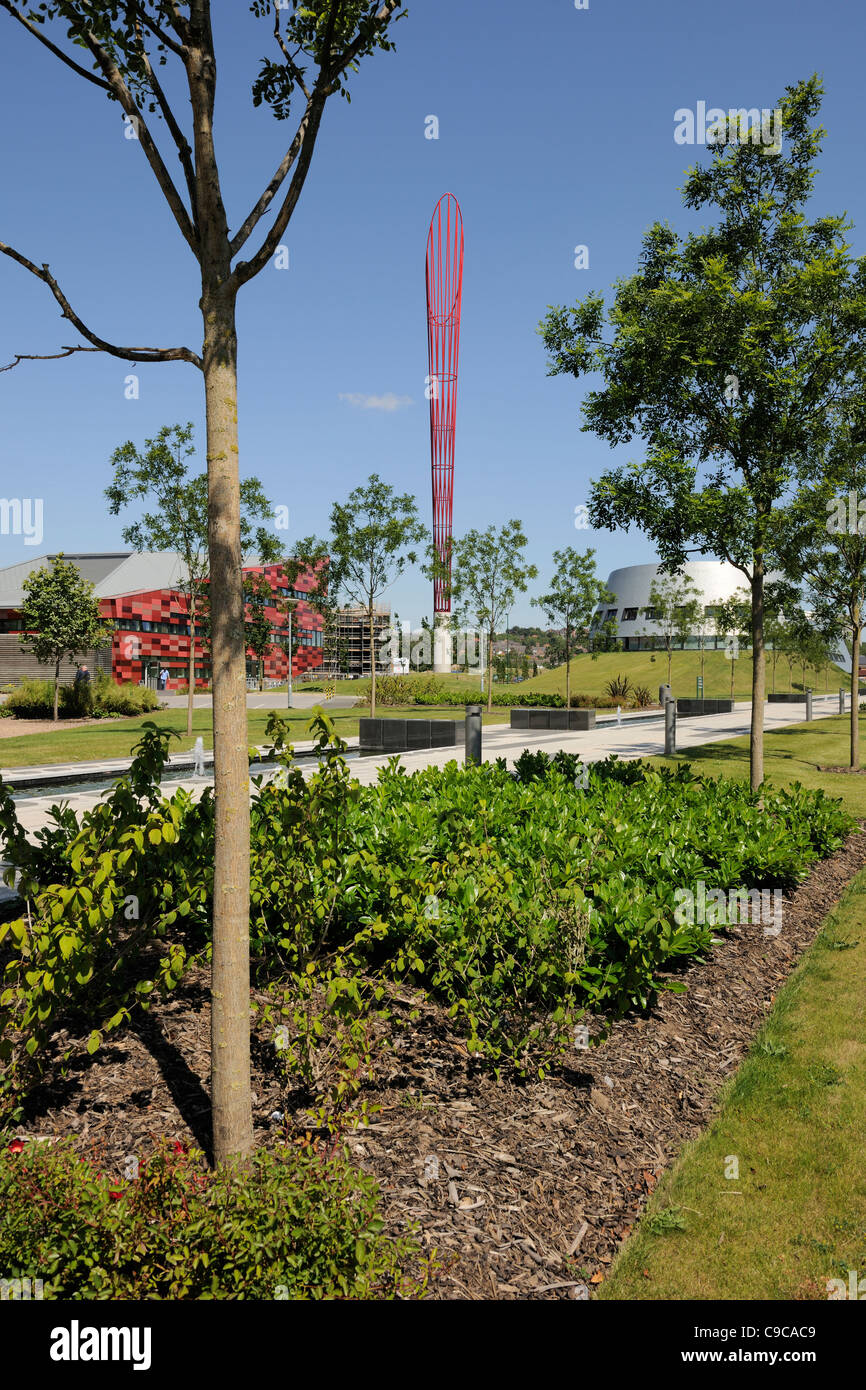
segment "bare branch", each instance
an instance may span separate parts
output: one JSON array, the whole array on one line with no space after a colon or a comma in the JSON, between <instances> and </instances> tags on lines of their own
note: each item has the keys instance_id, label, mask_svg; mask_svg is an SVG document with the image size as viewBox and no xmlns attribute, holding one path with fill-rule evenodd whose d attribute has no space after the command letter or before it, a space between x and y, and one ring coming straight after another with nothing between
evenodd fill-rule
<instances>
[{"instance_id":1,"label":"bare branch","mask_svg":"<svg viewBox=\"0 0 866 1390\"><path fill-rule=\"evenodd\" d=\"M281 162L257 203L230 242L230 253L233 258L243 246L261 218L266 213L307 138L313 101L318 99L323 109L325 96L309 100L304 114L293 139Z\"/></svg>"},{"instance_id":2,"label":"bare branch","mask_svg":"<svg viewBox=\"0 0 866 1390\"><path fill-rule=\"evenodd\" d=\"M307 106L294 138L281 162L259 200L233 238L230 247L232 258L238 253L261 218L266 213L298 156L309 141L309 153L302 157L276 224L262 249L254 259L247 263L241 262L236 269L239 284L245 283L261 270L275 249L293 211L304 183L325 101L332 92L334 78L352 62L369 38L369 31L363 35L359 34L353 43L327 70L323 68L311 94L300 80L297 69L275 24L275 33L285 58L307 99ZM385 0L375 18L375 26L383 29L403 0ZM328 52L337 10L332 8L329 32L322 47ZM320 102L322 109L313 112Z\"/></svg>"},{"instance_id":3,"label":"bare branch","mask_svg":"<svg viewBox=\"0 0 866 1390\"><path fill-rule=\"evenodd\" d=\"M168 100L156 76L142 39L140 35L142 60L148 80L178 151L186 182L195 230L198 238L199 227L197 191L192 158L192 150L178 123Z\"/></svg>"},{"instance_id":4,"label":"bare branch","mask_svg":"<svg viewBox=\"0 0 866 1390\"><path fill-rule=\"evenodd\" d=\"M78 74L93 84L106 91L112 90L109 83L81 66L59 48L41 31L41 27L22 14L9 0L0 0L0 6L16 19L40 42L65 64Z\"/></svg>"},{"instance_id":5,"label":"bare branch","mask_svg":"<svg viewBox=\"0 0 866 1390\"><path fill-rule=\"evenodd\" d=\"M135 121L138 138L147 159L185 240L198 260L199 250L198 238L190 216L167 169L142 115L116 63L101 45L91 31L83 30L81 35L100 67L111 90L126 113Z\"/></svg>"},{"instance_id":6,"label":"bare branch","mask_svg":"<svg viewBox=\"0 0 866 1390\"><path fill-rule=\"evenodd\" d=\"M128 0L132 9L140 22L144 24L157 38L179 58L183 61L186 56L184 45L177 43L171 38L164 31L136 0Z\"/></svg>"},{"instance_id":7,"label":"bare branch","mask_svg":"<svg viewBox=\"0 0 866 1390\"><path fill-rule=\"evenodd\" d=\"M81 345L72 347L65 347L60 352L49 354L16 354L12 362L0 368L0 372L10 371L22 361L27 360L52 360L65 358L76 352L100 352L100 348Z\"/></svg>"},{"instance_id":8,"label":"bare branch","mask_svg":"<svg viewBox=\"0 0 866 1390\"><path fill-rule=\"evenodd\" d=\"M309 168L327 97L317 91L307 109L292 146L297 145L300 151L296 169L282 205L269 233L256 255L248 262L240 261L232 272L237 284L241 286L258 274L274 253L293 213L304 185ZM251 215L253 227L262 214L257 210Z\"/></svg>"},{"instance_id":9,"label":"bare branch","mask_svg":"<svg viewBox=\"0 0 866 1390\"><path fill-rule=\"evenodd\" d=\"M69 320L93 346L91 350L83 347L66 348L60 353L51 356L67 356L77 351L97 350L133 362L157 362L181 360L203 369L202 358L186 347L161 349L153 348L119 347L102 339L88 328L73 309L46 264L39 267L13 248L0 241L0 251L28 270L47 285L61 308L63 317ZM28 355L20 354L10 366L16 366L18 361L27 359Z\"/></svg>"},{"instance_id":10,"label":"bare branch","mask_svg":"<svg viewBox=\"0 0 866 1390\"><path fill-rule=\"evenodd\" d=\"M279 25L281 11L275 8L274 17L274 36L295 81L302 91L306 99L310 101L310 92L304 81L302 72L295 62L287 47L280 31Z\"/></svg>"}]
</instances>

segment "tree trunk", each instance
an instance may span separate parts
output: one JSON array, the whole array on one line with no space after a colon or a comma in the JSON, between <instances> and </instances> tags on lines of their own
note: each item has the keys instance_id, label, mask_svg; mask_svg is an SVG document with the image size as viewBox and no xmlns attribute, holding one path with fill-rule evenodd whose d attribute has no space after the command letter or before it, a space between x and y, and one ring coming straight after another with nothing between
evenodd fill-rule
<instances>
[{"instance_id":1,"label":"tree trunk","mask_svg":"<svg viewBox=\"0 0 866 1390\"><path fill-rule=\"evenodd\" d=\"M566 709L570 709L571 705L570 672L570 643L569 639L568 628L566 628Z\"/></svg>"},{"instance_id":2,"label":"tree trunk","mask_svg":"<svg viewBox=\"0 0 866 1390\"><path fill-rule=\"evenodd\" d=\"M214 1161L246 1157L253 1149L250 1080L249 879L249 772L247 752L246 651L240 541L240 506L237 409L237 346L234 290L225 290L225 275L204 286L202 301L205 331L203 356L206 394L210 584L212 644L215 817L212 988L212 1100Z\"/></svg>"},{"instance_id":3,"label":"tree trunk","mask_svg":"<svg viewBox=\"0 0 866 1390\"><path fill-rule=\"evenodd\" d=\"M671 684L672 653L672 648L668 644L667 657L667 682L670 687Z\"/></svg>"},{"instance_id":4,"label":"tree trunk","mask_svg":"<svg viewBox=\"0 0 866 1390\"><path fill-rule=\"evenodd\" d=\"M765 683L764 618L764 555L760 552L756 554L752 587L751 621L752 625L752 703L750 737L750 785L753 792L757 792L764 779L764 750L763 743Z\"/></svg>"},{"instance_id":5,"label":"tree trunk","mask_svg":"<svg viewBox=\"0 0 866 1390\"><path fill-rule=\"evenodd\" d=\"M193 728L193 718L195 683L195 621L196 605L194 593L190 592L189 598L190 642L188 681L189 686L187 710L187 737L192 736Z\"/></svg>"},{"instance_id":6,"label":"tree trunk","mask_svg":"<svg viewBox=\"0 0 866 1390\"><path fill-rule=\"evenodd\" d=\"M730 698L732 702L734 701L735 683L735 661L733 653L731 651L730 669L731 667L730 692Z\"/></svg>"},{"instance_id":7,"label":"tree trunk","mask_svg":"<svg viewBox=\"0 0 866 1390\"><path fill-rule=\"evenodd\" d=\"M54 689L53 710L53 722L58 722L59 716L59 682L60 660L58 657L55 667Z\"/></svg>"},{"instance_id":8,"label":"tree trunk","mask_svg":"<svg viewBox=\"0 0 866 1390\"><path fill-rule=\"evenodd\" d=\"M852 770L859 770L860 763L859 746L859 669L861 638L861 618L860 605L856 604L854 612L852 652L851 696L850 742L850 766Z\"/></svg>"},{"instance_id":9,"label":"tree trunk","mask_svg":"<svg viewBox=\"0 0 866 1390\"><path fill-rule=\"evenodd\" d=\"M373 604L371 599L368 610L369 632L369 645L371 668L371 718L375 717L376 709L376 670L374 637Z\"/></svg>"},{"instance_id":10,"label":"tree trunk","mask_svg":"<svg viewBox=\"0 0 866 1390\"><path fill-rule=\"evenodd\" d=\"M492 712L493 696L493 675L492 664L490 660L490 654L492 651L494 640L494 631L492 628L488 634L488 646L487 650L488 654L487 671L488 678L487 709L488 713Z\"/></svg>"}]
</instances>

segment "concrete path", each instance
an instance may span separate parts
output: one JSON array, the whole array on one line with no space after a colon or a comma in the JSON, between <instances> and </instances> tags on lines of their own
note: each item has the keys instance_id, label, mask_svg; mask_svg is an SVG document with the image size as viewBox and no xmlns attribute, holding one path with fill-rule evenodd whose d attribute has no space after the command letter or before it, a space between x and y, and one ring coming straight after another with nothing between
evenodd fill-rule
<instances>
[{"instance_id":1,"label":"concrete path","mask_svg":"<svg viewBox=\"0 0 866 1390\"><path fill-rule=\"evenodd\" d=\"M553 753L560 749L578 754L589 763L613 753L624 759L654 756L664 752L664 718L659 714L623 719L620 727L614 718L600 721L594 730L584 732L513 730L507 725L485 726L483 733L483 755L489 761L502 756L511 767L525 748ZM677 746L679 751L748 733L751 706L742 702L728 715L677 718ZM78 812L97 804L107 787L57 788L50 793L22 797L17 803L20 823L30 833L46 824L51 805L62 799ZM409 773L425 766L443 766L454 760L463 761L463 747L457 747L400 754L400 761ZM764 710L764 728L770 731L803 721L804 705L767 705ZM351 772L364 785L376 782L379 768L388 764L388 756L353 757ZM92 775L104 771L122 773L129 760L109 760L99 764L67 764L69 773ZM815 717L827 716L838 712L838 696L814 697ZM8 779L14 788L24 790L28 772L46 775L47 768L8 770ZM199 794L210 781L210 775L205 780L186 776L171 781L171 788L182 786ZM174 755L170 762L189 766L189 754ZM313 750L311 742L294 744L297 754ZM305 775L315 772L315 761L300 764ZM357 751L357 739L348 739L350 751ZM62 776L60 768L51 767L51 776Z\"/></svg>"}]
</instances>

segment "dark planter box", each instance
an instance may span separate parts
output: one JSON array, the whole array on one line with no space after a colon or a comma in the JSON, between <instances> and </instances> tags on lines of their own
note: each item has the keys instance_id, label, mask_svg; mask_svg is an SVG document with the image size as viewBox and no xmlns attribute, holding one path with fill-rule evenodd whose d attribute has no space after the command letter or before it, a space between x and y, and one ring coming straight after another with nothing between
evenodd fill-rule
<instances>
[{"instance_id":1,"label":"dark planter box","mask_svg":"<svg viewBox=\"0 0 866 1390\"><path fill-rule=\"evenodd\" d=\"M806 698L805 692L802 693L793 692L789 693L770 693L767 697L769 703L787 703L806 704Z\"/></svg>"},{"instance_id":2,"label":"dark planter box","mask_svg":"<svg viewBox=\"0 0 866 1390\"><path fill-rule=\"evenodd\" d=\"M570 710L544 707L511 708L510 715L510 728L518 729L584 731L595 727L596 719L596 712L595 708Z\"/></svg>"},{"instance_id":3,"label":"dark planter box","mask_svg":"<svg viewBox=\"0 0 866 1390\"><path fill-rule=\"evenodd\" d=\"M733 702L729 699L713 699L679 698L677 702L677 715L695 716L731 713L733 709Z\"/></svg>"},{"instance_id":4,"label":"dark planter box","mask_svg":"<svg viewBox=\"0 0 866 1390\"><path fill-rule=\"evenodd\" d=\"M464 725L462 720L448 720L385 718L359 719L359 746L361 751L393 753L452 746L462 739Z\"/></svg>"},{"instance_id":5,"label":"dark planter box","mask_svg":"<svg viewBox=\"0 0 866 1390\"><path fill-rule=\"evenodd\" d=\"M430 720L430 742L428 746L433 748L453 746L464 740L464 720Z\"/></svg>"}]
</instances>

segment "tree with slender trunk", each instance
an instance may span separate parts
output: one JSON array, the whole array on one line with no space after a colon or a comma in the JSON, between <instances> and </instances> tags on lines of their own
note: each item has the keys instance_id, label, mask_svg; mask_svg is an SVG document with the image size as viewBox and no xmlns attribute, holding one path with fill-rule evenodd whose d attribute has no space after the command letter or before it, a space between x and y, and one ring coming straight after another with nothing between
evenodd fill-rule
<instances>
[{"instance_id":1,"label":"tree with slender trunk","mask_svg":"<svg viewBox=\"0 0 866 1390\"><path fill-rule=\"evenodd\" d=\"M184 566L175 587L186 596L190 644L188 662L187 736L192 736L195 686L196 623L208 588L209 570L208 527L208 474L190 475L188 462L195 453L192 424L161 427L154 439L146 439L142 452L130 440L113 452L111 462L114 477L105 492L111 515L146 497L157 508L122 529L123 540L137 551L176 551ZM256 477L240 481L240 525L242 554L254 552L260 563L275 563L281 556L282 547L275 533L261 523L273 520L273 508Z\"/></svg>"},{"instance_id":2,"label":"tree with slender trunk","mask_svg":"<svg viewBox=\"0 0 866 1390\"><path fill-rule=\"evenodd\" d=\"M741 648L747 649L749 645L751 610L750 596L745 589L738 589L733 595L715 605L714 624L716 633L725 640L725 654L730 663L730 684L729 697L733 703L735 690L735 663L739 658Z\"/></svg>"},{"instance_id":3,"label":"tree with slender trunk","mask_svg":"<svg viewBox=\"0 0 866 1390\"><path fill-rule=\"evenodd\" d=\"M372 474L365 485L355 488L344 503L334 503L330 517L331 535L328 548L341 591L366 614L371 675L371 717L375 717L377 663L375 620L378 602L409 564L417 563L417 554L411 547L422 544L426 532L420 522L415 499L409 494L399 495L376 474Z\"/></svg>"},{"instance_id":4,"label":"tree with slender trunk","mask_svg":"<svg viewBox=\"0 0 866 1390\"><path fill-rule=\"evenodd\" d=\"M566 671L566 708L570 708L571 698L570 665L575 632L587 629L596 604L613 602L614 596L597 576L593 548L580 552L573 547L553 551L555 569L549 593L532 600L533 605L541 608L550 623L564 628L563 648Z\"/></svg>"},{"instance_id":5,"label":"tree with slender trunk","mask_svg":"<svg viewBox=\"0 0 866 1390\"><path fill-rule=\"evenodd\" d=\"M481 631L487 634L487 651L491 654L496 632L505 613L509 612L518 593L526 592L529 581L537 578L537 566L526 563L523 554L527 541L520 520L513 519L502 526L498 533L492 524L484 531L471 530L453 544L452 595L457 604L464 609ZM488 712L493 708L492 669L488 678L487 704Z\"/></svg>"},{"instance_id":6,"label":"tree with slender trunk","mask_svg":"<svg viewBox=\"0 0 866 1390\"><path fill-rule=\"evenodd\" d=\"M807 642L817 634L826 643L834 637L845 640L851 651L849 761L852 771L860 768L859 721L859 672L866 601L866 394L863 383L835 413L833 436L825 455L816 469L817 478L802 494L792 512L786 540L785 559L790 581L804 584L806 607L810 610L804 633Z\"/></svg>"},{"instance_id":7,"label":"tree with slender trunk","mask_svg":"<svg viewBox=\"0 0 866 1390\"><path fill-rule=\"evenodd\" d=\"M653 619L662 639L667 658L667 684L671 684L672 656L675 642L685 649L686 642L699 623L702 592L697 589L692 579L686 574L657 574L650 585L649 604L653 612Z\"/></svg>"},{"instance_id":8,"label":"tree with slender trunk","mask_svg":"<svg viewBox=\"0 0 866 1390\"><path fill-rule=\"evenodd\" d=\"M551 308L540 327L553 374L602 374L603 388L589 391L584 402L585 427L614 445L640 439L644 461L612 469L593 484L589 512L591 524L612 529L637 525L653 539L665 568L681 568L692 553L717 556L738 568L748 583L751 603L752 689L750 780L753 791L763 782L763 710L765 695L764 590L779 513L796 494L800 470L826 437L828 410L866 349L866 257L854 262L844 237L849 225L843 216L806 217L823 132L810 124L820 108L822 84L815 76L788 89L779 104L782 134L771 147L745 136L738 116L710 142L711 164L690 169L684 187L685 206L698 212L715 206L721 216L718 225L680 237L668 224L656 223L645 235L639 271L619 281L610 317L611 341L604 340L604 298L592 293L574 308Z\"/></svg>"},{"instance_id":9,"label":"tree with slender trunk","mask_svg":"<svg viewBox=\"0 0 866 1390\"><path fill-rule=\"evenodd\" d=\"M24 599L20 611L21 635L19 642L23 649L31 652L41 664L53 664L53 721L57 723L59 716L59 687L61 662L106 645L110 640L112 627L101 618L93 584L84 579L74 563L64 559L62 553L52 558L52 563L31 571L23 581Z\"/></svg>"},{"instance_id":10,"label":"tree with slender trunk","mask_svg":"<svg viewBox=\"0 0 866 1390\"><path fill-rule=\"evenodd\" d=\"M377 49L392 50L391 25L400 12L400 0L252 0L251 15L272 25L276 59L264 59L252 87L253 103L269 105L277 120L290 119L296 102L302 109L281 160L235 232L230 230L214 128L218 68L210 0L45 0L38 9L10 0L0 0L0 8L55 58L122 109L199 271L203 348L126 346L107 341L87 325L49 269L0 240L0 250L43 282L84 341L50 354L17 353L11 367L30 357L100 351L134 362L184 361L202 372L206 407L213 684L215 816L212 989L212 1087L213 1147L215 1160L246 1157L253 1149L250 1077L249 924L249 797L238 446L236 302L240 290L273 261L305 185L327 102L336 95L347 96L348 74ZM173 106L161 68L176 61L187 98ZM183 186L176 183L162 154L156 129L161 116L164 136L179 163ZM271 224L246 260L239 255L264 218Z\"/></svg>"}]
</instances>

